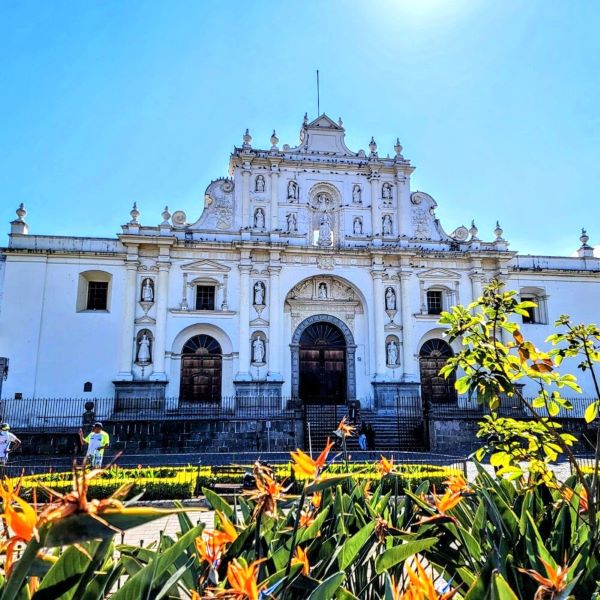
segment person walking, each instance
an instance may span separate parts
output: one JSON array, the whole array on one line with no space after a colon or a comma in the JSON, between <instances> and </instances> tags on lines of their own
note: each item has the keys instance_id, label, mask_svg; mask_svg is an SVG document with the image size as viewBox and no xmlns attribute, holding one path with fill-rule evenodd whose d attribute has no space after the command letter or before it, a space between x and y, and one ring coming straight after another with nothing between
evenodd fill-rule
<instances>
[{"instance_id":1,"label":"person walking","mask_svg":"<svg viewBox=\"0 0 600 600\"><path fill-rule=\"evenodd\" d=\"M363 451L367 449L367 439L366 435L367 433L367 429L365 424L364 421L359 432L358 441L358 443L361 451L362 449Z\"/></svg>"},{"instance_id":2,"label":"person walking","mask_svg":"<svg viewBox=\"0 0 600 600\"><path fill-rule=\"evenodd\" d=\"M0 426L0 465L3 469L7 463L9 451L10 452L17 449L21 445L21 441L14 434L10 432L10 425L4 421Z\"/></svg>"},{"instance_id":3,"label":"person walking","mask_svg":"<svg viewBox=\"0 0 600 600\"><path fill-rule=\"evenodd\" d=\"M375 431L371 424L369 424L367 428L366 435L366 439L367 449L371 451L375 451L375 435L376 437Z\"/></svg>"},{"instance_id":4,"label":"person walking","mask_svg":"<svg viewBox=\"0 0 600 600\"><path fill-rule=\"evenodd\" d=\"M79 428L79 436L81 445L88 444L85 462L94 468L100 468L102 465L104 451L108 446L110 442L110 437L108 433L103 430L103 426L101 422L95 422L91 431L85 438L83 435L83 430Z\"/></svg>"}]
</instances>

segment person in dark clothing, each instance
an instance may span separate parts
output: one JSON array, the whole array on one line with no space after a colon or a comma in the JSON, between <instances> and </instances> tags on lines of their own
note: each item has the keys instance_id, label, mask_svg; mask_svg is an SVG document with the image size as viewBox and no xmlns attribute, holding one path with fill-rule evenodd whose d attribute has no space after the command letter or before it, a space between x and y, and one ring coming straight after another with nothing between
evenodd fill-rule
<instances>
[{"instance_id":1,"label":"person in dark clothing","mask_svg":"<svg viewBox=\"0 0 600 600\"><path fill-rule=\"evenodd\" d=\"M374 430L371 424L369 424L366 431L367 447L368 450L375 450L375 439L376 435Z\"/></svg>"}]
</instances>

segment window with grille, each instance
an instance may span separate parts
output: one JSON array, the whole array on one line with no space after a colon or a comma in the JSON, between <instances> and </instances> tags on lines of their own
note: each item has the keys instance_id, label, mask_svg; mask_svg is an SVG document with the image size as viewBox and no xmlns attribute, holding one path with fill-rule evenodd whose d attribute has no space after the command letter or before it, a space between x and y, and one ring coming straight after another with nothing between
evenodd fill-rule
<instances>
[{"instance_id":1,"label":"window with grille","mask_svg":"<svg viewBox=\"0 0 600 600\"><path fill-rule=\"evenodd\" d=\"M197 285L196 288L196 310L215 310L215 286L205 285Z\"/></svg>"},{"instance_id":2,"label":"window with grille","mask_svg":"<svg viewBox=\"0 0 600 600\"><path fill-rule=\"evenodd\" d=\"M441 314L443 307L443 292L434 290L435 291L427 291L427 308L428 314L437 315Z\"/></svg>"},{"instance_id":3,"label":"window with grille","mask_svg":"<svg viewBox=\"0 0 600 600\"><path fill-rule=\"evenodd\" d=\"M108 286L108 282L104 281L88 281L88 288L87 301L86 310L107 310Z\"/></svg>"}]
</instances>

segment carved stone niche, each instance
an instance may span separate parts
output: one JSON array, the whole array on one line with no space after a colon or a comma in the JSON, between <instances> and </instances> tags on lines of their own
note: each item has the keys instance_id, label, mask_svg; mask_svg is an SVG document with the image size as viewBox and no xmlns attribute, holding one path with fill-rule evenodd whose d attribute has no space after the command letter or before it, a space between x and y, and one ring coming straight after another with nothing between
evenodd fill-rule
<instances>
[{"instance_id":1,"label":"carved stone niche","mask_svg":"<svg viewBox=\"0 0 600 600\"><path fill-rule=\"evenodd\" d=\"M338 278L331 276L317 276L305 280L296 285L287 295L285 305L285 311L290 312L292 319L292 327L294 328L304 319L310 316L326 312L347 323L348 327L353 331L355 315L364 313L364 308L357 292L354 288Z\"/></svg>"}]
</instances>

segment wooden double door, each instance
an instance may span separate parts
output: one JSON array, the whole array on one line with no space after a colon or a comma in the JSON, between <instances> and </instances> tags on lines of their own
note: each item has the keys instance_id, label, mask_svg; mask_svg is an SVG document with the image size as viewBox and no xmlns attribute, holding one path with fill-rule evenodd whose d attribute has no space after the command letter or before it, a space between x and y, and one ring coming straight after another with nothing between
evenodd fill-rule
<instances>
[{"instance_id":1,"label":"wooden double door","mask_svg":"<svg viewBox=\"0 0 600 600\"><path fill-rule=\"evenodd\" d=\"M330 405L345 404L347 400L347 354L345 337L339 328L329 323L319 322L311 325L304 331L300 339L299 360L299 396L305 404L316 405Z\"/></svg>"},{"instance_id":2,"label":"wooden double door","mask_svg":"<svg viewBox=\"0 0 600 600\"><path fill-rule=\"evenodd\" d=\"M222 354L221 347L215 339L206 335L199 335L192 338L186 343L182 351L181 361L180 402L212 402L217 403L221 401L222 361Z\"/></svg>"},{"instance_id":3,"label":"wooden double door","mask_svg":"<svg viewBox=\"0 0 600 600\"><path fill-rule=\"evenodd\" d=\"M420 351L419 355L421 387L422 397L423 401L432 404L456 402L457 398L454 386L456 380L454 374L447 378L445 378L439 374L441 369L453 354L451 347L444 340L434 339L424 343Z\"/></svg>"}]
</instances>

